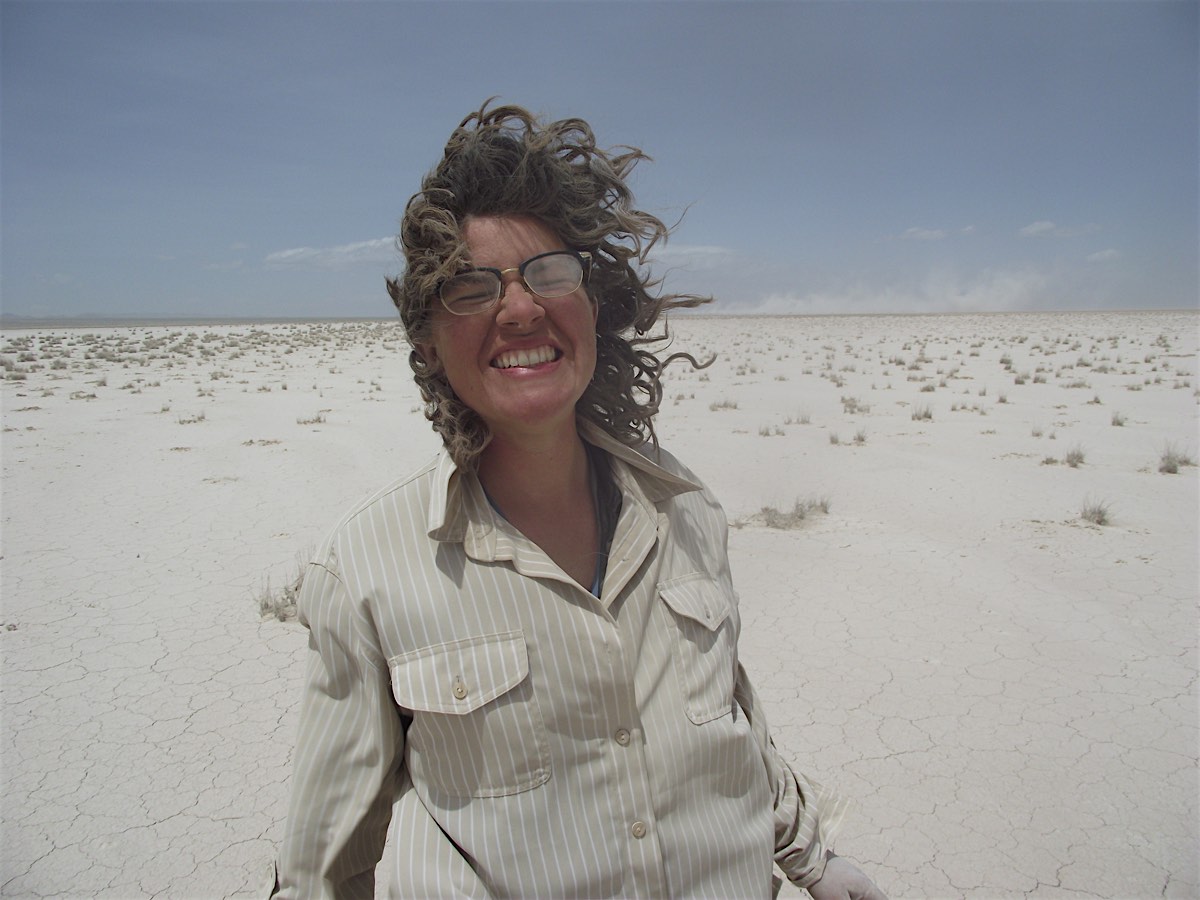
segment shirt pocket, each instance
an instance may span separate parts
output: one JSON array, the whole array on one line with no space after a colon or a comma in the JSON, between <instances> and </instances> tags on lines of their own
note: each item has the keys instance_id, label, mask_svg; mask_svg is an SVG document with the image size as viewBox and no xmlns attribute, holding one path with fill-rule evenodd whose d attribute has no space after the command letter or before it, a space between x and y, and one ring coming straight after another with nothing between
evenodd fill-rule
<instances>
[{"instance_id":1,"label":"shirt pocket","mask_svg":"<svg viewBox=\"0 0 1200 900\"><path fill-rule=\"evenodd\" d=\"M736 638L733 602L722 587L706 575L689 575L659 584L659 595L670 611L675 627L674 662L688 717L693 723L702 724L731 713L733 705L734 674L736 669Z\"/></svg>"},{"instance_id":2,"label":"shirt pocket","mask_svg":"<svg viewBox=\"0 0 1200 900\"><path fill-rule=\"evenodd\" d=\"M521 632L508 632L467 638L422 648L389 659L392 692L399 706L413 717L407 732L407 760L414 785L423 784L454 797L493 797L519 793L545 783L550 777L550 761L544 726L531 683L527 645Z\"/></svg>"}]
</instances>

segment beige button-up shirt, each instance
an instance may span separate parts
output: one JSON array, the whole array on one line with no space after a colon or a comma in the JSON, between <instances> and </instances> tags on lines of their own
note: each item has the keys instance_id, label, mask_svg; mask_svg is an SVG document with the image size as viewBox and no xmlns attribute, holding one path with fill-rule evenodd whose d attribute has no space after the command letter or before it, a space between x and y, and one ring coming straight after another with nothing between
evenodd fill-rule
<instances>
[{"instance_id":1,"label":"beige button-up shirt","mask_svg":"<svg viewBox=\"0 0 1200 900\"><path fill-rule=\"evenodd\" d=\"M818 879L842 804L789 767L771 742L762 710L737 657L739 618L726 555L727 521L717 501L671 455L636 452L585 423L580 435L607 453L621 503L600 598L590 594L491 508L475 475L459 471L445 452L423 469L375 494L344 517L307 570L299 603L311 650L296 751L292 801L279 866L280 897L371 897L389 823L392 852L382 866L393 897L770 897L774 862L800 887Z\"/></svg>"}]
</instances>

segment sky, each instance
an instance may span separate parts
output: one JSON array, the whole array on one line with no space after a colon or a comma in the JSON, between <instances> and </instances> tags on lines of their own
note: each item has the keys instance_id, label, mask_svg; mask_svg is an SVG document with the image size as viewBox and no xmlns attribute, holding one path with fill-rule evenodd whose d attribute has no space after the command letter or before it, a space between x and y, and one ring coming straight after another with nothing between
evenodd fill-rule
<instances>
[{"instance_id":1,"label":"sky","mask_svg":"<svg viewBox=\"0 0 1200 900\"><path fill-rule=\"evenodd\" d=\"M1196 307L1198 300L1199 3L1189 2L633 2L22 2L0 1L0 311L7 315L150 317L387 317L395 315L383 282L404 268L394 240L405 204L461 119L493 95L551 118L583 117L604 145L633 144L652 156L632 177L638 204L677 228L652 265L670 290L712 294L716 312L774 314L968 312Z\"/></svg>"}]
</instances>

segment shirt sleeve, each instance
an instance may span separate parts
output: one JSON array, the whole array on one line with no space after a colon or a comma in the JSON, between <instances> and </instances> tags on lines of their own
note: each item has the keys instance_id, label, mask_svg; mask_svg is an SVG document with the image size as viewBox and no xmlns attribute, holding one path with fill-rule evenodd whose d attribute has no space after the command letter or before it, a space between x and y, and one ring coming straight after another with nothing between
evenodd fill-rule
<instances>
[{"instance_id":1,"label":"shirt sleeve","mask_svg":"<svg viewBox=\"0 0 1200 900\"><path fill-rule=\"evenodd\" d=\"M278 890L274 896L288 900L303 898L372 899L374 892L375 868L383 851L391 809L397 765L403 750L403 732L399 711L392 698L387 667L366 608L355 604L337 575L327 566L314 563L306 571L298 604L300 621L308 627L310 648L297 742L288 820L278 864Z\"/></svg>"},{"instance_id":2,"label":"shirt sleeve","mask_svg":"<svg viewBox=\"0 0 1200 900\"><path fill-rule=\"evenodd\" d=\"M841 825L848 804L833 792L792 769L776 748L770 735L765 714L744 668L738 664L735 686L735 700L746 715L759 748L773 792L774 831L775 837L774 860L792 883L805 889L820 879L824 872L826 855Z\"/></svg>"}]
</instances>

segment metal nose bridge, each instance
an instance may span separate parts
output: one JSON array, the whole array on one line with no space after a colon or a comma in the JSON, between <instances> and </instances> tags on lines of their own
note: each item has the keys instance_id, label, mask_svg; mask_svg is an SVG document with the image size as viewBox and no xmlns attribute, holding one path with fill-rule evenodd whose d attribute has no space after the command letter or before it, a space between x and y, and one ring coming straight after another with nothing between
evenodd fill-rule
<instances>
[{"instance_id":1,"label":"metal nose bridge","mask_svg":"<svg viewBox=\"0 0 1200 900\"><path fill-rule=\"evenodd\" d=\"M525 292L530 296L539 301L543 299L528 283L524 275L521 270L522 266L519 266L496 270L500 277L500 288L498 300L504 298L507 288L504 276L508 273L517 273L518 276L515 282L521 285Z\"/></svg>"}]
</instances>

